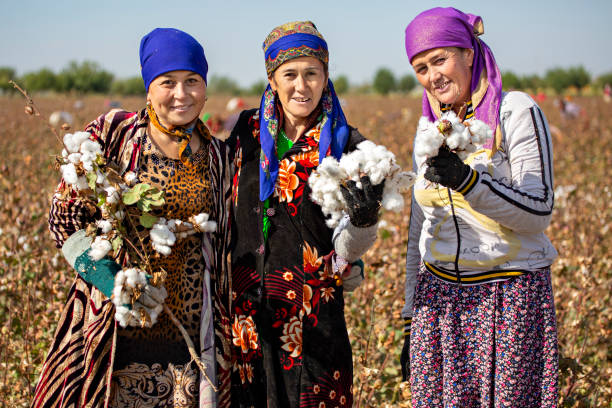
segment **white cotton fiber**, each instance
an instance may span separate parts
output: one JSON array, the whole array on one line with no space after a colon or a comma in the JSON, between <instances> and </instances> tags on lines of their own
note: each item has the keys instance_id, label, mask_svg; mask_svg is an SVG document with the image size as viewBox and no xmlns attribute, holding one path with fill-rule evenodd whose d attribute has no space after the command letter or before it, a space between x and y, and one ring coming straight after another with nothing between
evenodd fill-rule
<instances>
[{"instance_id":1,"label":"white cotton fiber","mask_svg":"<svg viewBox=\"0 0 612 408\"><path fill-rule=\"evenodd\" d=\"M97 236L91 245L91 249L89 253L89 257L94 261L97 261L103 258L112 248L111 242L107 240L106 237L101 236Z\"/></svg>"},{"instance_id":2,"label":"white cotton fiber","mask_svg":"<svg viewBox=\"0 0 612 408\"><path fill-rule=\"evenodd\" d=\"M138 178L136 173L132 171L128 171L124 176L124 179L128 186L133 186L138 183Z\"/></svg>"},{"instance_id":3,"label":"white cotton fiber","mask_svg":"<svg viewBox=\"0 0 612 408\"><path fill-rule=\"evenodd\" d=\"M377 185L385 181L382 204L387 209L398 211L403 208L404 200L399 192L403 190L403 186L414 181L415 177L412 173L404 173L396 163L394 154L381 145L377 145L370 141L363 141L357 145L357 149L342 156L339 162L334 157L327 157L323 159L317 169L310 176L308 182L312 191L311 199L321 206L323 214L327 216L326 224L331 228L336 227L346 211L346 203L342 194L340 184L350 180L355 181L357 188L362 188L360 177L367 175L370 179L373 185Z\"/></svg>"},{"instance_id":4,"label":"white cotton fiber","mask_svg":"<svg viewBox=\"0 0 612 408\"><path fill-rule=\"evenodd\" d=\"M453 111L449 111L444 113L439 120L433 123L429 122L429 119L425 117L420 118L414 145L414 151L417 167L421 168L426 159L437 155L441 146L445 145L451 150L455 152L463 160L467 159L470 154L474 152L492 136L492 132L487 124L477 119L470 119L462 123ZM441 124L445 121L451 125L443 134L440 130Z\"/></svg>"},{"instance_id":5,"label":"white cotton fiber","mask_svg":"<svg viewBox=\"0 0 612 408\"><path fill-rule=\"evenodd\" d=\"M76 184L78 176L77 175L76 169L73 163L70 163L60 166L60 170L62 174L62 177L66 183L71 184Z\"/></svg>"},{"instance_id":6,"label":"white cotton fiber","mask_svg":"<svg viewBox=\"0 0 612 408\"><path fill-rule=\"evenodd\" d=\"M101 229L101 230L103 234L106 234L112 230L112 224L109 220L103 219L96 221L96 226Z\"/></svg>"}]
</instances>

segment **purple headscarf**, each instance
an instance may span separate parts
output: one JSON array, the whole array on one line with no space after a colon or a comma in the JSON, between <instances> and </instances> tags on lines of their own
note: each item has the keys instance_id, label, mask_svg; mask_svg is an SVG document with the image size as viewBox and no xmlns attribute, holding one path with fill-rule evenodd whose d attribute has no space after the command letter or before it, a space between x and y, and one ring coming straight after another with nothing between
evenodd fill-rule
<instances>
[{"instance_id":1,"label":"purple headscarf","mask_svg":"<svg viewBox=\"0 0 612 408\"><path fill-rule=\"evenodd\" d=\"M478 36L483 33L483 25L481 17L470 14L466 14L454 8L442 8L438 7L423 12L413 19L406 28L405 47L410 62L419 53L436 48L449 47L469 48L474 50L474 59L472 68L471 89L472 94L478 86L482 72L485 69L488 82L488 87L484 96L475 108L475 117L488 124L495 135L499 120L499 112L501 100L502 86L501 75L491 50ZM422 102L422 115L428 117L432 122L437 119L424 90ZM495 136L485 144L485 148L492 148Z\"/></svg>"}]
</instances>

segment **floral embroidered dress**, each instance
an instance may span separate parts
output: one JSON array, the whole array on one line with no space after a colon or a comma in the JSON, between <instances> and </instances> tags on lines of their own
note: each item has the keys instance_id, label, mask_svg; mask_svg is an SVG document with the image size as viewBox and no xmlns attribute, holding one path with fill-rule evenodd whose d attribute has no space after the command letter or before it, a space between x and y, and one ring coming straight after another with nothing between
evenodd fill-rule
<instances>
[{"instance_id":1,"label":"floral embroidered dress","mask_svg":"<svg viewBox=\"0 0 612 408\"><path fill-rule=\"evenodd\" d=\"M310 189L306 180L319 163L319 135L321 122L317 123L293 144L280 159L279 173L274 193L268 200L268 209L259 198L259 171L261 148L259 141L259 119L257 110L244 111L227 143L235 149L236 172L233 183L232 250L233 342L232 407L352 407L352 355L344 317L343 283L333 278L330 268L333 251L332 230L327 227L320 207L309 199ZM344 152L352 150L363 138L354 128ZM269 224L266 239L263 232L264 211Z\"/></svg>"}]
</instances>

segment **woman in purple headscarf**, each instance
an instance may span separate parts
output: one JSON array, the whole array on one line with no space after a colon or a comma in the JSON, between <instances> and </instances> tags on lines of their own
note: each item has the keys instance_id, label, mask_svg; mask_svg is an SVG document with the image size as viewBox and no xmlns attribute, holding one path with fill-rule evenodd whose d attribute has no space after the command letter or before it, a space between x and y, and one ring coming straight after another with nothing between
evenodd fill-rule
<instances>
[{"instance_id":1,"label":"woman in purple headscarf","mask_svg":"<svg viewBox=\"0 0 612 408\"><path fill-rule=\"evenodd\" d=\"M557 374L558 362L555 314L549 267L558 254L543 232L549 223L553 206L552 147L547 123L541 110L529 96L520 92L502 93L501 76L491 50L479 37L483 32L482 18L451 8L435 8L421 13L406 27L406 51L417 78L424 88L421 119L415 141L414 169L420 176L414 186L407 257L405 304L402 314L405 321L405 340L401 360L404 379L410 378L414 407L483 407L554 407L557 402ZM459 152L444 145L434 152L426 145L432 122L449 117L459 126L485 122L490 131L483 148Z\"/></svg>"}]
</instances>

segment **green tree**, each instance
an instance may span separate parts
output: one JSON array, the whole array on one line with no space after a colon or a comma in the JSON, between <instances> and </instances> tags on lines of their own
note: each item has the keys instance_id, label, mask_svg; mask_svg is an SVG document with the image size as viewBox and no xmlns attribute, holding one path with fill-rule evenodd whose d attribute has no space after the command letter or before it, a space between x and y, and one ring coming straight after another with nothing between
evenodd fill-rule
<instances>
[{"instance_id":1,"label":"green tree","mask_svg":"<svg viewBox=\"0 0 612 408\"><path fill-rule=\"evenodd\" d=\"M413 75L407 74L403 76L399 79L398 86L399 91L406 93L410 92L415 88L417 84L417 80L416 79Z\"/></svg>"},{"instance_id":2,"label":"green tree","mask_svg":"<svg viewBox=\"0 0 612 408\"><path fill-rule=\"evenodd\" d=\"M545 81L542 78L535 74L531 74L533 75L527 75L523 77L520 79L523 89L528 89L533 91L533 92L537 91L538 88L540 88L545 85Z\"/></svg>"},{"instance_id":3,"label":"green tree","mask_svg":"<svg viewBox=\"0 0 612 408\"><path fill-rule=\"evenodd\" d=\"M395 78L393 74L389 69L385 68L380 68L376 73L374 78L373 85L374 90L379 94L386 95L390 92L396 90L396 82Z\"/></svg>"},{"instance_id":4,"label":"green tree","mask_svg":"<svg viewBox=\"0 0 612 408\"><path fill-rule=\"evenodd\" d=\"M569 86L573 86L577 88L578 92L583 88L588 85L591 81L591 77L590 75L583 66L579 66L575 67L572 67L567 70L567 79Z\"/></svg>"},{"instance_id":5,"label":"green tree","mask_svg":"<svg viewBox=\"0 0 612 408\"><path fill-rule=\"evenodd\" d=\"M10 67L0 67L0 93L7 92L11 92L15 89L12 84L9 83L9 80L16 80L16 73L14 69Z\"/></svg>"},{"instance_id":6,"label":"green tree","mask_svg":"<svg viewBox=\"0 0 612 408\"><path fill-rule=\"evenodd\" d=\"M516 74L511 71L506 71L502 73L502 81L503 89L506 90L519 89L523 89L523 85L521 79Z\"/></svg>"},{"instance_id":7,"label":"green tree","mask_svg":"<svg viewBox=\"0 0 612 408\"><path fill-rule=\"evenodd\" d=\"M596 82L599 87L604 87L608 83L611 87L612 85L612 70L611 72L605 73L601 75L597 78Z\"/></svg>"},{"instance_id":8,"label":"green tree","mask_svg":"<svg viewBox=\"0 0 612 408\"><path fill-rule=\"evenodd\" d=\"M247 93L250 95L261 96L265 90L268 84L268 80L259 80L254 83L248 88Z\"/></svg>"},{"instance_id":9,"label":"green tree","mask_svg":"<svg viewBox=\"0 0 612 408\"><path fill-rule=\"evenodd\" d=\"M207 88L210 93L224 94L229 95L238 95L242 92L240 88L236 81L228 77L224 76L212 75L208 80L208 84Z\"/></svg>"},{"instance_id":10,"label":"green tree","mask_svg":"<svg viewBox=\"0 0 612 408\"><path fill-rule=\"evenodd\" d=\"M547 71L545 77L546 84L550 87L554 89L557 94L561 94L571 85L568 73L565 69L561 68L554 68Z\"/></svg>"},{"instance_id":11,"label":"green tree","mask_svg":"<svg viewBox=\"0 0 612 408\"><path fill-rule=\"evenodd\" d=\"M332 80L333 84L335 90L338 95L346 93L349 89L349 81L346 75L341 75Z\"/></svg>"},{"instance_id":12,"label":"green tree","mask_svg":"<svg viewBox=\"0 0 612 408\"><path fill-rule=\"evenodd\" d=\"M117 79L113 81L110 90L111 93L121 95L142 95L146 94L146 91L143 79L139 76L123 79Z\"/></svg>"},{"instance_id":13,"label":"green tree","mask_svg":"<svg viewBox=\"0 0 612 408\"><path fill-rule=\"evenodd\" d=\"M85 61L79 64L75 61L71 61L58 75L58 91L76 91L82 93L105 93L109 91L113 80L113 74L102 69L98 63L90 61Z\"/></svg>"},{"instance_id":14,"label":"green tree","mask_svg":"<svg viewBox=\"0 0 612 408\"><path fill-rule=\"evenodd\" d=\"M42 69L24 74L20 79L21 84L26 90L30 92L43 91L54 90L57 88L58 80L56 74L48 68L42 68Z\"/></svg>"}]
</instances>

